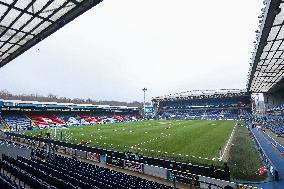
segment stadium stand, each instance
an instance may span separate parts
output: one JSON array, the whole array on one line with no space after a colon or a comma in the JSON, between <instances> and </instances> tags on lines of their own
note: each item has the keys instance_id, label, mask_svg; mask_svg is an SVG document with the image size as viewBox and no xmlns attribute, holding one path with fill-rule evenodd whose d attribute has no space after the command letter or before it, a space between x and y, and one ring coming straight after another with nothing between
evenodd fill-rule
<instances>
[{"instance_id":1,"label":"stadium stand","mask_svg":"<svg viewBox=\"0 0 284 189\"><path fill-rule=\"evenodd\" d=\"M99 117L93 114L87 113L78 113L78 116L85 121L85 123L93 124L96 123L101 123L103 121L102 118Z\"/></svg>"},{"instance_id":2,"label":"stadium stand","mask_svg":"<svg viewBox=\"0 0 284 189\"><path fill-rule=\"evenodd\" d=\"M65 122L63 121L59 118L54 115L54 114L46 112L45 113L41 112L30 112L32 113L27 113L27 115L32 121L34 123L38 126L41 127L45 127L51 125L65 125Z\"/></svg>"},{"instance_id":3,"label":"stadium stand","mask_svg":"<svg viewBox=\"0 0 284 189\"><path fill-rule=\"evenodd\" d=\"M284 137L284 113L277 114L273 114L269 113L271 114L267 114L264 116L260 116L256 117L256 121L262 125L262 127L266 128L270 130L278 135L282 137Z\"/></svg>"},{"instance_id":4,"label":"stadium stand","mask_svg":"<svg viewBox=\"0 0 284 189\"><path fill-rule=\"evenodd\" d=\"M22 187L19 185L9 177L5 175L3 174L5 173L0 173L0 185L1 189L24 189L24 187Z\"/></svg>"},{"instance_id":5,"label":"stadium stand","mask_svg":"<svg viewBox=\"0 0 284 189\"><path fill-rule=\"evenodd\" d=\"M165 118L192 119L219 120L219 119L226 120L232 120L247 119L250 117L251 111L250 94L244 91L240 90L223 90L219 91L198 91L190 92L186 94L178 94L161 97L152 98L152 102L155 110L156 118L161 119Z\"/></svg>"},{"instance_id":6,"label":"stadium stand","mask_svg":"<svg viewBox=\"0 0 284 189\"><path fill-rule=\"evenodd\" d=\"M53 114L57 115L56 116L65 122L67 126L77 126L81 124L83 124L83 123L80 117L74 112L57 112Z\"/></svg>"},{"instance_id":7,"label":"stadium stand","mask_svg":"<svg viewBox=\"0 0 284 189\"><path fill-rule=\"evenodd\" d=\"M165 118L182 119L186 119L205 120L238 120L242 118L246 119L251 115L247 112L246 112L243 117L242 115L238 109L192 109L190 110L186 110L180 111L182 110L176 111L164 111L158 112L160 113L156 115L156 118L161 119Z\"/></svg>"},{"instance_id":8,"label":"stadium stand","mask_svg":"<svg viewBox=\"0 0 284 189\"><path fill-rule=\"evenodd\" d=\"M63 1L52 6L48 6L54 1L47 1L42 4L35 1L25 4L14 1L0 2L5 11L1 19L8 19L12 21L3 25L3 35L8 39L3 41L1 48L1 53L0 68L75 18L100 2L102 0L84 1ZM57 157L56 165L51 164L48 159L46 162L41 160L31 160L21 157L9 157L4 154L0 164L2 169L11 173L19 179L26 182L31 188L74 188L79 186L84 187L91 183L96 182L98 188L112 188L124 186L128 188L164 188L154 183L140 182L139 178L131 177L115 173L107 169L97 169L93 167L69 158ZM255 52L251 53L253 54L249 77L248 91L253 92L263 92L268 106L274 106L273 109L283 111L283 103L275 106L274 102L283 101L283 38L283 1L263 1L265 6L262 10L259 22L259 30L256 31ZM225 93L220 93L192 95L182 94L174 96L153 99L157 115L162 117L192 119L237 119L250 117L250 108L248 95L243 93L244 98L239 101L240 97L233 92ZM25 116L22 116L26 110L30 111L41 105L34 103L23 103L7 102L13 105L1 105L2 117L1 122L2 126L8 124L11 128L24 129L28 128L27 121L25 122ZM262 120L265 127L276 133L283 134L283 115L279 116L273 116L271 115ZM59 122L72 123L76 124L77 115L72 115L62 118L54 113L54 117L46 117L52 122L44 120L50 124L62 124ZM0 184L1 188L21 188L11 178L2 173L0 175ZM44 108L60 108L69 110L75 108L79 113L83 109L89 108L78 105L68 107L63 105L52 104L46 105L42 104L41 112L49 112ZM21 21L20 17L8 18L10 11L15 11L22 15L29 14L29 19ZM143 157L143 162L149 162L152 164L161 164L165 165L166 160L161 163L160 160ZM26 31L28 23L34 24L38 19L42 22L30 28ZM62 167L68 174L72 169L72 174L65 177L65 174L57 174L63 171ZM112 120L111 116L115 111L110 114L104 115L106 120ZM16 30L11 27L15 24L24 26ZM170 163L171 167L176 167L180 168L180 164ZM280 99L271 93L282 94ZM17 109L18 113L11 111L10 107ZM30 9L39 11L36 13L31 12ZM13 150L4 148L9 152L13 153ZM117 107L111 108L108 110L117 110ZM277 92L282 86L282 93ZM13 144L13 148L18 149L18 146ZM41 120L37 124L46 123ZM48 11L51 14L41 14ZM44 115L37 119L44 119ZM57 181L53 187L53 180ZM1 152L5 150L2 145ZM26 34L23 36L19 35L22 33ZM91 108L100 108L95 106ZM126 118L125 114L121 114ZM90 179L89 175L93 177Z\"/></svg>"},{"instance_id":9,"label":"stadium stand","mask_svg":"<svg viewBox=\"0 0 284 189\"><path fill-rule=\"evenodd\" d=\"M118 116L120 115L113 114L112 117L113 118L119 121L120 122L129 121L129 118L122 116Z\"/></svg>"},{"instance_id":10,"label":"stadium stand","mask_svg":"<svg viewBox=\"0 0 284 189\"><path fill-rule=\"evenodd\" d=\"M17 111L15 112L5 111L7 112L2 112L2 114L0 114L2 118L5 122L7 124L11 127L11 130L26 130L31 127L31 121L22 113Z\"/></svg>"},{"instance_id":11,"label":"stadium stand","mask_svg":"<svg viewBox=\"0 0 284 189\"><path fill-rule=\"evenodd\" d=\"M283 40L283 23L284 19L283 14L284 1L273 0L271 1L263 1L264 6L259 17L259 27L256 31L256 38L254 42L254 48L252 54L248 78L247 89L250 92L261 96L261 98L256 98L254 112L254 126L258 126L252 129L255 137L259 141L259 145L262 146L265 162L274 162L269 166L267 166L271 171L275 178L274 179L279 181L269 185L262 184L257 186L264 188L283 188L284 169L283 168L283 156L274 150L277 148L283 155L284 151L283 146L279 145L269 134L263 131L262 127L266 128L277 134L279 136L283 136L283 109L284 95L283 48L284 45ZM259 106L261 101L261 106Z\"/></svg>"},{"instance_id":12,"label":"stadium stand","mask_svg":"<svg viewBox=\"0 0 284 189\"><path fill-rule=\"evenodd\" d=\"M238 120L240 117L240 111L237 109L226 109L224 110L223 111L223 115L225 119L227 119Z\"/></svg>"},{"instance_id":13,"label":"stadium stand","mask_svg":"<svg viewBox=\"0 0 284 189\"><path fill-rule=\"evenodd\" d=\"M101 105L81 104L65 103L67 104L52 102L22 101L18 100L0 100L0 127L8 127L12 130L24 130L36 128L43 128L51 126L75 126L88 124L107 123L112 123L130 121L137 121L143 119L140 115L139 109L137 107L115 106Z\"/></svg>"},{"instance_id":14,"label":"stadium stand","mask_svg":"<svg viewBox=\"0 0 284 189\"><path fill-rule=\"evenodd\" d=\"M207 109L206 112L206 114L208 118L206 119L213 120L218 120L220 117L222 112L220 111L222 110L214 109Z\"/></svg>"},{"instance_id":15,"label":"stadium stand","mask_svg":"<svg viewBox=\"0 0 284 189\"><path fill-rule=\"evenodd\" d=\"M158 167L165 168L174 172L185 173L189 173L195 175L200 175L204 176L223 180L226 178L224 174L224 170L220 169L216 169L213 174L209 166L202 166L189 163L179 162L163 159L155 157L144 156L142 155L125 152L110 150L103 149L94 147L84 146L77 144L51 140L47 138L42 138L13 133L5 133L9 136L12 137L20 138L32 141L42 142L45 144L52 144L55 146L71 149L78 151L87 153L88 152L100 155L106 156L106 161L108 164L123 168L125 161L130 161L134 162L135 166L139 164L149 165Z\"/></svg>"},{"instance_id":16,"label":"stadium stand","mask_svg":"<svg viewBox=\"0 0 284 189\"><path fill-rule=\"evenodd\" d=\"M171 187L137 177L114 171L107 168L99 167L95 165L83 162L78 160L57 155L49 159L44 159L39 158L30 159L19 156L16 159L2 154L2 159L0 163L1 168L6 171L17 177L18 179L35 188L99 188L140 188L166 189ZM44 155L40 154L41 157L44 158Z\"/></svg>"},{"instance_id":17,"label":"stadium stand","mask_svg":"<svg viewBox=\"0 0 284 189\"><path fill-rule=\"evenodd\" d=\"M272 111L284 111L284 103L279 103L281 104L275 105L272 109Z\"/></svg>"}]
</instances>

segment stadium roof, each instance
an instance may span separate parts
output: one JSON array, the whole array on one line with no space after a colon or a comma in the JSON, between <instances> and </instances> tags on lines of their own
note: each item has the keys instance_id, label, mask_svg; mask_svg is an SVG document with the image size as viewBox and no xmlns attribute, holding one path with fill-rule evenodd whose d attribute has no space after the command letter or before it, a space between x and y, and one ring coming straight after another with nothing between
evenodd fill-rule
<instances>
[{"instance_id":1,"label":"stadium roof","mask_svg":"<svg viewBox=\"0 0 284 189\"><path fill-rule=\"evenodd\" d=\"M221 89L219 90L194 90L178 93L161 96L153 98L152 99L153 101L168 100L179 100L186 99L205 98L216 98L225 97L244 96L249 95L249 94L246 89Z\"/></svg>"},{"instance_id":2,"label":"stadium roof","mask_svg":"<svg viewBox=\"0 0 284 189\"><path fill-rule=\"evenodd\" d=\"M284 20L284 1L278 0L268 0L264 2L266 6L262 9L263 13L259 16L260 20L260 29L256 33L255 49L253 53L252 62L248 83L248 90L252 92L261 93L271 92L279 90L280 88L284 88L284 81L283 77L284 73L284 27L283 28Z\"/></svg>"},{"instance_id":3,"label":"stadium roof","mask_svg":"<svg viewBox=\"0 0 284 189\"><path fill-rule=\"evenodd\" d=\"M0 68L5 65L18 56L68 23L103 0L1 0L0 3Z\"/></svg>"},{"instance_id":4,"label":"stadium roof","mask_svg":"<svg viewBox=\"0 0 284 189\"><path fill-rule=\"evenodd\" d=\"M65 103L49 102L28 101L16 100L6 100L0 99L0 108L3 107L18 107L24 105L22 104L26 105L38 107L47 107L50 105L55 105L52 107L60 107L58 106L65 108L90 108L99 109L118 110L139 110L139 108L137 107L118 106L102 105L84 104Z\"/></svg>"}]
</instances>

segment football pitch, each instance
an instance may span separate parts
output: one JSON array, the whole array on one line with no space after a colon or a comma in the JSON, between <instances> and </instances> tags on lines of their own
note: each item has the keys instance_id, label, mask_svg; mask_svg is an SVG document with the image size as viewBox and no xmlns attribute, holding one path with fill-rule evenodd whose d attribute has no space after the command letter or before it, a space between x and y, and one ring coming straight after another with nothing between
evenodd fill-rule
<instances>
[{"instance_id":1,"label":"football pitch","mask_svg":"<svg viewBox=\"0 0 284 189\"><path fill-rule=\"evenodd\" d=\"M89 143L86 145L120 151L128 151L142 155L167 159L178 161L204 164L213 163L220 166L223 163L217 160L220 156L220 148L224 149L226 143L230 136L236 121L230 121L220 120L216 121L200 120L150 120L152 121L130 122L110 124L100 124L84 126L68 127L67 129L57 129L55 136L54 131L54 129L46 129L31 131L26 131L23 133L30 135L40 135L45 136L46 132L51 132L51 137L56 136L58 140L62 130L62 134L63 140L77 144L84 140Z\"/></svg>"}]
</instances>

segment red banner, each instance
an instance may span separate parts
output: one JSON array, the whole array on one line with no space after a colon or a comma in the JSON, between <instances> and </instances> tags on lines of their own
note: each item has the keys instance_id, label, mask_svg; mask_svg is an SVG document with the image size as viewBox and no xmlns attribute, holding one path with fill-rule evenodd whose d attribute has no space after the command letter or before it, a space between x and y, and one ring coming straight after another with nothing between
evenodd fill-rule
<instances>
[{"instance_id":1,"label":"red banner","mask_svg":"<svg viewBox=\"0 0 284 189\"><path fill-rule=\"evenodd\" d=\"M124 162L124 168L132 171L143 172L143 164L139 163L126 160Z\"/></svg>"},{"instance_id":2,"label":"red banner","mask_svg":"<svg viewBox=\"0 0 284 189\"><path fill-rule=\"evenodd\" d=\"M95 153L88 152L87 155L87 159L93 161L99 162L99 155Z\"/></svg>"}]
</instances>

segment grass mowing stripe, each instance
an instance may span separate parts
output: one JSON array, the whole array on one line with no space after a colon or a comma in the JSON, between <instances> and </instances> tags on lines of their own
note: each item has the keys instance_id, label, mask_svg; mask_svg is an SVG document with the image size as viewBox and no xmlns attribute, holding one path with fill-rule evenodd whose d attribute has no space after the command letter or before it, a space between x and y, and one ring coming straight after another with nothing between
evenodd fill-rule
<instances>
[{"instance_id":1,"label":"grass mowing stripe","mask_svg":"<svg viewBox=\"0 0 284 189\"><path fill-rule=\"evenodd\" d=\"M73 134L72 138L74 143L78 143L83 140L92 142L88 145L116 150L137 152L140 154L183 162L190 162L196 164L210 164L212 163L218 167L222 167L223 162L203 159L204 158L219 157L219 147L224 146L229 137L236 122L234 121L220 121L190 120L175 121L175 120L167 121L169 120L162 121L148 121L110 124L89 126L69 127L69 132ZM233 145L230 151L229 165L231 168L231 173L234 178L254 181L263 180L263 177L259 177L254 173L261 165L261 163L245 127L237 128L233 141ZM41 133L45 134L47 129L32 131L23 131L28 135L35 135ZM61 133L59 129L57 135L58 139ZM135 149L130 147L136 145ZM137 146L140 142L141 145ZM145 142L151 140L151 142Z\"/></svg>"},{"instance_id":2,"label":"grass mowing stripe","mask_svg":"<svg viewBox=\"0 0 284 189\"><path fill-rule=\"evenodd\" d=\"M196 120L182 120L177 121L173 120L167 121L169 120L162 121L152 121L134 122L110 124L89 126L71 127L69 129L71 133L73 133L71 142L78 143L82 140L87 141L91 141L89 145L97 147L125 151L139 152L140 154L166 158L186 162L192 162L202 164L210 162L197 158L193 158L192 156L207 158L217 157L219 147L224 145L235 123L234 121L218 121ZM37 130L39 131L25 132L28 134L36 134L43 130ZM181 156L177 154L190 155L188 156ZM165 152L171 153L164 156ZM130 147L136 145L136 149ZM148 151L140 151L146 148ZM137 149L139 144L140 150ZM59 132L57 132L57 136L59 136Z\"/></svg>"},{"instance_id":3,"label":"grass mowing stripe","mask_svg":"<svg viewBox=\"0 0 284 189\"><path fill-rule=\"evenodd\" d=\"M174 136L166 137L168 138L163 138L159 141L153 144L151 143L149 144L147 143L141 146L147 149L152 149L156 150L162 149L167 152L171 153L182 154L187 154L191 156L195 156L199 157L200 156L204 158L213 158L219 156L219 150L220 144L223 145L228 138L233 128L226 125L220 126L213 126L204 124L203 126L199 126L197 127L193 125L190 127L184 128L180 130L175 130L176 132ZM229 128L225 133L225 137L217 137L216 133L223 133L223 128Z\"/></svg>"}]
</instances>

